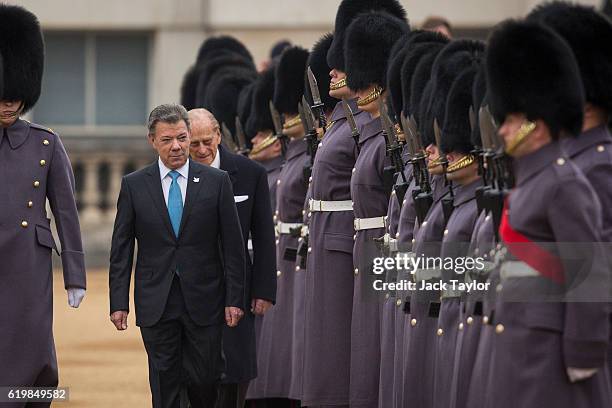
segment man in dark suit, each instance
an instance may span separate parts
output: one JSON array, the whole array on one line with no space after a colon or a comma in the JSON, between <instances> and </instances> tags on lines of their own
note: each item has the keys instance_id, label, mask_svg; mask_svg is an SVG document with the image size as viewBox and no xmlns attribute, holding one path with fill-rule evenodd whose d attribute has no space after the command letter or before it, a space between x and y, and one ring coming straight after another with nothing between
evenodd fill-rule
<instances>
[{"instance_id":1,"label":"man in dark suit","mask_svg":"<svg viewBox=\"0 0 612 408\"><path fill-rule=\"evenodd\" d=\"M251 242L252 259L246 258L246 277L245 304L250 303L251 311L247 313L236 328L225 328L223 335L223 349L226 365L222 383L219 387L217 408L242 408L250 379L257 377L254 315L262 315L269 309L276 297L275 252L275 241L266 171L264 167L243 156L232 153L220 145L221 137L219 124L214 115L205 109L195 109L188 112L192 130L190 151L191 157L194 161L228 172L233 186L234 198L241 224L245 250L247 250L247 240Z\"/></svg>"},{"instance_id":2,"label":"man in dark suit","mask_svg":"<svg viewBox=\"0 0 612 408\"><path fill-rule=\"evenodd\" d=\"M235 243L243 241L229 176L225 173L189 160L190 126L187 111L181 105L167 104L156 107L150 114L148 123L149 141L159 155L159 160L148 167L123 177L113 234L110 264L110 304L111 320L118 330L126 330L129 305L129 291L135 240L139 241L135 274L135 295L136 317L152 367L149 374L154 407L181 407L181 391L187 388L191 407L210 407L216 398L215 385L222 371L221 337L223 318L230 327L236 326L243 315L245 258L243 246Z\"/></svg>"}]
</instances>

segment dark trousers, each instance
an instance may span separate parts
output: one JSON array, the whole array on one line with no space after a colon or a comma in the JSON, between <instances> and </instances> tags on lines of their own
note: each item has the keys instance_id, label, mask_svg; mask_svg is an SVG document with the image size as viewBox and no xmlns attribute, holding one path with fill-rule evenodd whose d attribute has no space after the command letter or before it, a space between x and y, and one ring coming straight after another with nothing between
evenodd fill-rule
<instances>
[{"instance_id":1,"label":"dark trousers","mask_svg":"<svg viewBox=\"0 0 612 408\"><path fill-rule=\"evenodd\" d=\"M216 384L223 369L221 346L222 324L207 326L197 326L189 316L184 304L179 278L175 276L166 304L165 310L159 322L150 327L141 327L141 333L149 360L149 378L154 408L187 408L186 393L192 408L213 408L216 400Z\"/></svg>"},{"instance_id":2,"label":"dark trousers","mask_svg":"<svg viewBox=\"0 0 612 408\"><path fill-rule=\"evenodd\" d=\"M238 383L218 384L217 391L217 403L215 408L244 408L246 394L250 381Z\"/></svg>"}]
</instances>

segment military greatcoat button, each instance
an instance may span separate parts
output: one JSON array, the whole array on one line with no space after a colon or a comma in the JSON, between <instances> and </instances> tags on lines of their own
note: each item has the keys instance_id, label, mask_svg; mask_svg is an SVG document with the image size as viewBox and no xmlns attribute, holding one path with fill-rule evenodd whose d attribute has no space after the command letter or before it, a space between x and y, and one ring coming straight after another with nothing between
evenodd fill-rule
<instances>
[{"instance_id":1,"label":"military greatcoat button","mask_svg":"<svg viewBox=\"0 0 612 408\"><path fill-rule=\"evenodd\" d=\"M47 146L49 145L49 141L46 139L43 140L43 145Z\"/></svg>"},{"instance_id":2,"label":"military greatcoat button","mask_svg":"<svg viewBox=\"0 0 612 408\"><path fill-rule=\"evenodd\" d=\"M472 318L474 317L470 316L466 319L467 324L470 325L472 324L474 319Z\"/></svg>"},{"instance_id":3,"label":"military greatcoat button","mask_svg":"<svg viewBox=\"0 0 612 408\"><path fill-rule=\"evenodd\" d=\"M449 231L448 229L445 229L443 233L445 236L448 235Z\"/></svg>"},{"instance_id":4,"label":"military greatcoat button","mask_svg":"<svg viewBox=\"0 0 612 408\"><path fill-rule=\"evenodd\" d=\"M399 307L400 305L401 307L402 301L401 299L397 299L396 301L396 305Z\"/></svg>"},{"instance_id":5,"label":"military greatcoat button","mask_svg":"<svg viewBox=\"0 0 612 408\"><path fill-rule=\"evenodd\" d=\"M502 324L497 324L495 328L495 332L498 334L500 334L504 332L505 328Z\"/></svg>"},{"instance_id":6,"label":"military greatcoat button","mask_svg":"<svg viewBox=\"0 0 612 408\"><path fill-rule=\"evenodd\" d=\"M21 222L21 226L24 228L27 228L28 226L28 222L24 220L24 221Z\"/></svg>"},{"instance_id":7,"label":"military greatcoat button","mask_svg":"<svg viewBox=\"0 0 612 408\"><path fill-rule=\"evenodd\" d=\"M563 158L558 158L556 162L559 166L561 166L565 164L565 159Z\"/></svg>"},{"instance_id":8,"label":"military greatcoat button","mask_svg":"<svg viewBox=\"0 0 612 408\"><path fill-rule=\"evenodd\" d=\"M281 184L281 181L282 180L278 179L276 184L279 185Z\"/></svg>"},{"instance_id":9,"label":"military greatcoat button","mask_svg":"<svg viewBox=\"0 0 612 408\"><path fill-rule=\"evenodd\" d=\"M411 242L413 243L411 244L415 244L416 240L414 237Z\"/></svg>"},{"instance_id":10,"label":"military greatcoat button","mask_svg":"<svg viewBox=\"0 0 612 408\"><path fill-rule=\"evenodd\" d=\"M312 247L308 247L308 253L311 253L312 251Z\"/></svg>"},{"instance_id":11,"label":"military greatcoat button","mask_svg":"<svg viewBox=\"0 0 612 408\"><path fill-rule=\"evenodd\" d=\"M297 265L295 268L295 271L299 271L300 269L299 265L298 267Z\"/></svg>"},{"instance_id":12,"label":"military greatcoat button","mask_svg":"<svg viewBox=\"0 0 612 408\"><path fill-rule=\"evenodd\" d=\"M417 322L418 321L414 318L412 318L410 322L411 326L414 327L416 326Z\"/></svg>"},{"instance_id":13,"label":"military greatcoat button","mask_svg":"<svg viewBox=\"0 0 612 408\"><path fill-rule=\"evenodd\" d=\"M458 330L461 331L463 330L464 326L465 325L461 322L458 327Z\"/></svg>"},{"instance_id":14,"label":"military greatcoat button","mask_svg":"<svg viewBox=\"0 0 612 408\"><path fill-rule=\"evenodd\" d=\"M356 170L356 168L352 168L352 172L353 174Z\"/></svg>"},{"instance_id":15,"label":"military greatcoat button","mask_svg":"<svg viewBox=\"0 0 612 408\"><path fill-rule=\"evenodd\" d=\"M27 203L28 208L32 208L33 207L33 203L32 201L28 201L28 205Z\"/></svg>"},{"instance_id":16,"label":"military greatcoat button","mask_svg":"<svg viewBox=\"0 0 612 408\"><path fill-rule=\"evenodd\" d=\"M400 234L398 231L395 235L396 238L399 238Z\"/></svg>"},{"instance_id":17,"label":"military greatcoat button","mask_svg":"<svg viewBox=\"0 0 612 408\"><path fill-rule=\"evenodd\" d=\"M427 220L425 220L424 222L423 220L422 226L426 226L427 224Z\"/></svg>"},{"instance_id":18,"label":"military greatcoat button","mask_svg":"<svg viewBox=\"0 0 612 408\"><path fill-rule=\"evenodd\" d=\"M394 196L396 195L396 191L394 190L392 190L391 195Z\"/></svg>"},{"instance_id":19,"label":"military greatcoat button","mask_svg":"<svg viewBox=\"0 0 612 408\"><path fill-rule=\"evenodd\" d=\"M438 337L439 336L441 336L445 333L444 332L442 328L438 328L436 333Z\"/></svg>"},{"instance_id":20,"label":"military greatcoat button","mask_svg":"<svg viewBox=\"0 0 612 408\"><path fill-rule=\"evenodd\" d=\"M280 270L277 270L277 277L280 277L282 273Z\"/></svg>"},{"instance_id":21,"label":"military greatcoat button","mask_svg":"<svg viewBox=\"0 0 612 408\"><path fill-rule=\"evenodd\" d=\"M603 152L605 151L605 147L603 145L599 145L598 147L597 145L597 151L599 152Z\"/></svg>"},{"instance_id":22,"label":"military greatcoat button","mask_svg":"<svg viewBox=\"0 0 612 408\"><path fill-rule=\"evenodd\" d=\"M46 161L44 159L39 161L40 165L40 166L44 166L46 165Z\"/></svg>"},{"instance_id":23,"label":"military greatcoat button","mask_svg":"<svg viewBox=\"0 0 612 408\"><path fill-rule=\"evenodd\" d=\"M313 178L312 177L311 175L309 178L309 183L311 183Z\"/></svg>"},{"instance_id":24,"label":"military greatcoat button","mask_svg":"<svg viewBox=\"0 0 612 408\"><path fill-rule=\"evenodd\" d=\"M483 324L487 325L489 322L489 316L483 316L482 320Z\"/></svg>"},{"instance_id":25,"label":"military greatcoat button","mask_svg":"<svg viewBox=\"0 0 612 408\"><path fill-rule=\"evenodd\" d=\"M275 242L276 245L279 245L280 240L279 242L278 238Z\"/></svg>"},{"instance_id":26,"label":"military greatcoat button","mask_svg":"<svg viewBox=\"0 0 612 408\"><path fill-rule=\"evenodd\" d=\"M388 293L386 294L385 295L385 299L389 299L390 295Z\"/></svg>"},{"instance_id":27,"label":"military greatcoat button","mask_svg":"<svg viewBox=\"0 0 612 408\"><path fill-rule=\"evenodd\" d=\"M407 199L404 199L402 203L404 206L407 202Z\"/></svg>"},{"instance_id":28,"label":"military greatcoat button","mask_svg":"<svg viewBox=\"0 0 612 408\"><path fill-rule=\"evenodd\" d=\"M37 188L40 186L40 182L38 181L34 181L33 185L36 189Z\"/></svg>"},{"instance_id":29,"label":"military greatcoat button","mask_svg":"<svg viewBox=\"0 0 612 408\"><path fill-rule=\"evenodd\" d=\"M358 268L355 268L354 270L354 274L357 275L358 275L359 271Z\"/></svg>"}]
</instances>

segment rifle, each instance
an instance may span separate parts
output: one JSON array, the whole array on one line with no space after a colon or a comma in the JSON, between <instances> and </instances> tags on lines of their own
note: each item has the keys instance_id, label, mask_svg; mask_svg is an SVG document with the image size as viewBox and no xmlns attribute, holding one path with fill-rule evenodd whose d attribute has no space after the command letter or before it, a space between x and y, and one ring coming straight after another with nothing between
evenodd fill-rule
<instances>
[{"instance_id":1,"label":"rifle","mask_svg":"<svg viewBox=\"0 0 612 408\"><path fill-rule=\"evenodd\" d=\"M421 142L420 136L416 122L412 115L408 120L402 112L400 118L411 156L410 162L413 167L413 174L415 178L416 187L412 190L412 194L417 218L420 224L424 221L429 210L433 203L433 196L429 179L429 174L426 161L427 156Z\"/></svg>"},{"instance_id":2,"label":"rifle","mask_svg":"<svg viewBox=\"0 0 612 408\"><path fill-rule=\"evenodd\" d=\"M283 134L283 130L281 116L274 106L273 102L269 100L269 107L271 115L273 122L275 133L276 138L280 141L281 145L281 149L283 158L286 158L287 142L287 136Z\"/></svg>"},{"instance_id":3,"label":"rifle","mask_svg":"<svg viewBox=\"0 0 612 408\"><path fill-rule=\"evenodd\" d=\"M392 187L396 194L397 199L401 208L409 183L404 174L405 167L403 161L402 154L402 146L398 140L394 125L391 122L385 105L380 98L378 102L380 111L383 133L385 136L387 155L392 161L394 173L391 179L396 180L401 177L401 181L399 183L395 182Z\"/></svg>"},{"instance_id":4,"label":"rifle","mask_svg":"<svg viewBox=\"0 0 612 408\"><path fill-rule=\"evenodd\" d=\"M355 121L354 116L349 105L345 99L342 99L342 105L345 112L346 119L349 124L351 131L351 136L355 143L358 153L360 152L360 148L359 143L360 134Z\"/></svg>"},{"instance_id":5,"label":"rifle","mask_svg":"<svg viewBox=\"0 0 612 408\"><path fill-rule=\"evenodd\" d=\"M316 117L318 120L318 126L316 127L323 129L323 132L325 132L327 127L327 120L325 114L325 107L321 100L320 93L318 87L317 81L309 65L307 68L307 76L311 93L313 100L313 104L311 108L313 112L316 112Z\"/></svg>"},{"instance_id":6,"label":"rifle","mask_svg":"<svg viewBox=\"0 0 612 408\"><path fill-rule=\"evenodd\" d=\"M483 185L476 188L475 194L477 206L477 213L479 214L486 207L484 195L484 192L490 188L484 162L485 151L487 148L487 144L481 132L480 134L481 140L480 146L474 146L474 149L469 153L476 158L478 166L478 175L482 177L483 181ZM470 106L469 111L469 119L472 132L474 132L476 127L476 114L473 106Z\"/></svg>"},{"instance_id":7,"label":"rifle","mask_svg":"<svg viewBox=\"0 0 612 408\"><path fill-rule=\"evenodd\" d=\"M452 182L448 180L446 171L448 167L448 161L442 153L440 146L441 146L441 130L439 126L436 118L434 118L434 134L439 155L438 160L443 169L445 184L449 189L449 195L445 196L442 200L442 206L444 215L445 223L446 224L450 218L454 209L454 194Z\"/></svg>"},{"instance_id":8,"label":"rifle","mask_svg":"<svg viewBox=\"0 0 612 408\"><path fill-rule=\"evenodd\" d=\"M224 123L221 124L221 128L222 140L221 138L222 145L230 151L235 153L238 152L238 148L235 143L232 135L230 131Z\"/></svg>"},{"instance_id":9,"label":"rifle","mask_svg":"<svg viewBox=\"0 0 612 408\"><path fill-rule=\"evenodd\" d=\"M239 117L237 115L235 118L235 123L236 133L238 145L238 153L243 155L248 156L251 150L247 147L245 134Z\"/></svg>"}]
</instances>

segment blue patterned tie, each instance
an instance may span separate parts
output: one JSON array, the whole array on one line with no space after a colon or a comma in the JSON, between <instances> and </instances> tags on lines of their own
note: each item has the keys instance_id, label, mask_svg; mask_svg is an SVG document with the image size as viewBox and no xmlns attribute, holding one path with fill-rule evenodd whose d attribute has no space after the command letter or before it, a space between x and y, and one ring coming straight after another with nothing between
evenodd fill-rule
<instances>
[{"instance_id":1,"label":"blue patterned tie","mask_svg":"<svg viewBox=\"0 0 612 408\"><path fill-rule=\"evenodd\" d=\"M172 177L172 182L170 186L168 198L168 210L172 226L176 237L178 238L180 225L182 217L183 208L183 204L181 191L177 180L180 175L176 170L173 170L168 173Z\"/></svg>"}]
</instances>

